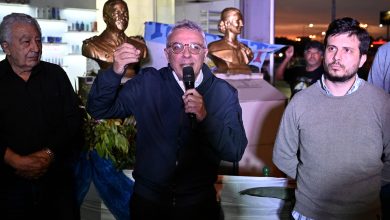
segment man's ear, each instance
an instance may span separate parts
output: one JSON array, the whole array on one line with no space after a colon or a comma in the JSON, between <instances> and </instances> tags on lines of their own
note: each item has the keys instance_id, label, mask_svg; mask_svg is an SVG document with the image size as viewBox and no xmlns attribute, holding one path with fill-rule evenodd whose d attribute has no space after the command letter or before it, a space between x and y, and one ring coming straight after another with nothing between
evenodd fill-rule
<instances>
[{"instance_id":1,"label":"man's ear","mask_svg":"<svg viewBox=\"0 0 390 220\"><path fill-rule=\"evenodd\" d=\"M164 51L165 56L168 63L169 63L169 59L168 48L165 48Z\"/></svg>"},{"instance_id":2,"label":"man's ear","mask_svg":"<svg viewBox=\"0 0 390 220\"><path fill-rule=\"evenodd\" d=\"M8 55L10 54L9 46L9 43L7 42L3 42L2 44L1 42L1 47L7 56Z\"/></svg>"},{"instance_id":3,"label":"man's ear","mask_svg":"<svg viewBox=\"0 0 390 220\"><path fill-rule=\"evenodd\" d=\"M365 54L363 54L360 59L359 66L359 68L363 66L363 65L366 61L367 59L367 55Z\"/></svg>"}]
</instances>

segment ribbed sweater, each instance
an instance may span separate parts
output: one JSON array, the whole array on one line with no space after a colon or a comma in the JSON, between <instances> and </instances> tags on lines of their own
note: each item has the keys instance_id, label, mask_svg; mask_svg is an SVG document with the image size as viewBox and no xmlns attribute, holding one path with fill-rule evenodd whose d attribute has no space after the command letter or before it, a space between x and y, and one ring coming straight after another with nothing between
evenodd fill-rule
<instances>
[{"instance_id":1,"label":"ribbed sweater","mask_svg":"<svg viewBox=\"0 0 390 220\"><path fill-rule=\"evenodd\" d=\"M357 91L349 95L338 97L326 95L318 82L295 96L288 105L284 113L280 126L274 148L273 160L279 169L297 181L295 210L307 217L318 219L362 219L366 220L373 219L380 213L380 204L379 195L381 184L390 183L390 96L382 90L376 88L368 83L363 82Z\"/></svg>"}]
</instances>

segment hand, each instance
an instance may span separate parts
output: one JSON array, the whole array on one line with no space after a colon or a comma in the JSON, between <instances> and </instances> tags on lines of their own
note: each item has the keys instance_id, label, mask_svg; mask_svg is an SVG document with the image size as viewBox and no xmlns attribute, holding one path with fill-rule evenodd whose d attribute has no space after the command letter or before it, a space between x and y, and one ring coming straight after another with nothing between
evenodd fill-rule
<instances>
[{"instance_id":1,"label":"hand","mask_svg":"<svg viewBox=\"0 0 390 220\"><path fill-rule=\"evenodd\" d=\"M51 163L53 158L44 150L38 151L29 155L23 156L17 154L11 150L12 149L7 148L4 158L5 162L16 170L16 174L25 178L32 179L36 179L40 177L45 174Z\"/></svg>"},{"instance_id":2,"label":"hand","mask_svg":"<svg viewBox=\"0 0 390 220\"><path fill-rule=\"evenodd\" d=\"M288 47L285 52L286 58L288 58L290 60L294 54L294 47L292 46L288 46Z\"/></svg>"},{"instance_id":3,"label":"hand","mask_svg":"<svg viewBox=\"0 0 390 220\"><path fill-rule=\"evenodd\" d=\"M201 121L206 117L207 113L204 103L203 98L197 91L196 89L190 89L186 91L182 97L184 102L184 108L186 113L194 113L197 119L197 121Z\"/></svg>"},{"instance_id":4,"label":"hand","mask_svg":"<svg viewBox=\"0 0 390 220\"><path fill-rule=\"evenodd\" d=\"M141 51L137 49L132 45L128 43L125 43L116 48L114 52L113 63L113 69L115 73L119 74L123 74L126 68L129 63L137 63L139 60Z\"/></svg>"}]
</instances>

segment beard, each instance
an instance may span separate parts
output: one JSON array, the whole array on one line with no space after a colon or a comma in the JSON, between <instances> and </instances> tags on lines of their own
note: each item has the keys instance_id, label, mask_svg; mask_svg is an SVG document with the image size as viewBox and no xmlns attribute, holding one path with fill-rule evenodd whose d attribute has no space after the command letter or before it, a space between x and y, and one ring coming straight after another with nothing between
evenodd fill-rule
<instances>
[{"instance_id":1,"label":"beard","mask_svg":"<svg viewBox=\"0 0 390 220\"><path fill-rule=\"evenodd\" d=\"M332 63L324 65L325 70L324 75L325 79L327 79L332 82L345 82L349 80L354 77L357 73L359 66L358 68L358 64L351 67L352 68L346 69L346 67L345 66L338 63L337 63L345 72L346 73L342 75L332 74L333 71L330 66L333 64L336 64L336 62L332 62Z\"/></svg>"}]
</instances>

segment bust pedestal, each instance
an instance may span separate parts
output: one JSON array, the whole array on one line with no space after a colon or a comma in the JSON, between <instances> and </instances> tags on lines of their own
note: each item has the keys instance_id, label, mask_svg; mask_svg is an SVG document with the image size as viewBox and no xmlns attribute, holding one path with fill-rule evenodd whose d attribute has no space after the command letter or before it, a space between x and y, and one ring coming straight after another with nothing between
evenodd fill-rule
<instances>
[{"instance_id":1,"label":"bust pedestal","mask_svg":"<svg viewBox=\"0 0 390 220\"><path fill-rule=\"evenodd\" d=\"M261 73L242 74L234 74L218 73L214 73L215 76L222 79L229 80L240 80L247 79L245 80L252 79L263 79L263 74Z\"/></svg>"},{"instance_id":2,"label":"bust pedestal","mask_svg":"<svg viewBox=\"0 0 390 220\"><path fill-rule=\"evenodd\" d=\"M270 167L270 176L281 177L282 173L275 166L272 161L272 157L273 147L280 121L284 111L287 101L287 97L262 78L262 74L258 73L246 74L236 74L232 75L217 73L216 76L225 80L230 84L237 89L239 100L242 110L242 114L243 122L246 133L248 144L243 156L238 165L238 174L234 172L234 175L247 176L262 176L264 166ZM220 171L233 170L231 163L227 162L222 162Z\"/></svg>"}]
</instances>

